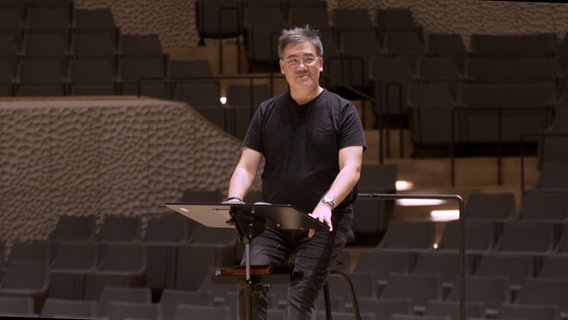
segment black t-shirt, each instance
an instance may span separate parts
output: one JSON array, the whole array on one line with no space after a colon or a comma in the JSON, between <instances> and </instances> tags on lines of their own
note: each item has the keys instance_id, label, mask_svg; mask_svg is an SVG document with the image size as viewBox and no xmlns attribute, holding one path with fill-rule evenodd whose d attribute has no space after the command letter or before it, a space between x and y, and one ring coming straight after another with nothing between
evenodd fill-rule
<instances>
[{"instance_id":1,"label":"black t-shirt","mask_svg":"<svg viewBox=\"0 0 568 320\"><path fill-rule=\"evenodd\" d=\"M297 105L288 92L261 103L252 120L242 145L264 154L265 165L262 177L263 200L275 204L291 204L307 212L312 212L320 199L329 188L339 172L338 153L340 149L351 146L366 146L364 132L357 111L351 102L326 90L306 105ZM355 193L343 201L338 207L349 205Z\"/></svg>"}]
</instances>

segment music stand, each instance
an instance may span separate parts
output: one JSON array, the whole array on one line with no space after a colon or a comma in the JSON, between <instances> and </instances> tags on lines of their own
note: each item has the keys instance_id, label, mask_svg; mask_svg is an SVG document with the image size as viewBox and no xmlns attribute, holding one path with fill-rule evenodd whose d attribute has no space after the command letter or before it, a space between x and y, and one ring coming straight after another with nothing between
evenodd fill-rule
<instances>
[{"instance_id":1,"label":"music stand","mask_svg":"<svg viewBox=\"0 0 568 320\"><path fill-rule=\"evenodd\" d=\"M318 231L329 231L329 227L313 217L289 204L263 204L215 203L166 203L165 206L205 226L215 228L236 228L240 239L245 245L245 296L247 300L246 311L247 319L252 319L252 288L262 282L268 282L270 275L251 277L250 267L250 243L252 239L268 228L273 228L295 230L305 230L314 229ZM243 281L242 276L234 276L233 281ZM287 275L289 283L291 275Z\"/></svg>"}]
</instances>

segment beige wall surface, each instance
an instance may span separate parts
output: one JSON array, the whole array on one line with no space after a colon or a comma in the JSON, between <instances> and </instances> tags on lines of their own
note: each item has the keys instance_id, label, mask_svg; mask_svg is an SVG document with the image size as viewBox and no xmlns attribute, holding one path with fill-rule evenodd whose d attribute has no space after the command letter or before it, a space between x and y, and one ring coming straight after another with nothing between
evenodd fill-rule
<instances>
[{"instance_id":1,"label":"beige wall surface","mask_svg":"<svg viewBox=\"0 0 568 320\"><path fill-rule=\"evenodd\" d=\"M45 239L53 229L60 215L94 215L101 218L109 214L146 217L170 211L163 206L164 202L179 200L185 189L225 191L233 168L240 153L240 141L212 124L189 106L182 103L141 98L115 98L96 100L56 99L50 100L0 101L0 222L0 239L8 243L18 240Z\"/></svg>"},{"instance_id":2,"label":"beige wall surface","mask_svg":"<svg viewBox=\"0 0 568 320\"><path fill-rule=\"evenodd\" d=\"M463 34L466 43L472 33L493 34L522 34L548 32L557 33L561 38L568 29L568 4L560 3L555 4L549 3L472 0L328 0L328 10L340 7L347 8L367 8L371 12L378 8L410 8L418 24L422 25L426 33L442 32ZM195 22L195 1L179 0L74 0L77 8L111 7L116 22L124 34L136 34L155 33L159 34L164 47L189 47L197 45L198 37Z\"/></svg>"}]
</instances>

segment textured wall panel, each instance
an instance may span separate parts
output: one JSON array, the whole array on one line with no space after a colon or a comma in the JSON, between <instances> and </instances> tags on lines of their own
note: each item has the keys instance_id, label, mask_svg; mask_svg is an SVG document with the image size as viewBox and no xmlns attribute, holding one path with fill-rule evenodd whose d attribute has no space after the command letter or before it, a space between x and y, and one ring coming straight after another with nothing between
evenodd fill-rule
<instances>
[{"instance_id":1,"label":"textured wall panel","mask_svg":"<svg viewBox=\"0 0 568 320\"><path fill-rule=\"evenodd\" d=\"M372 11L377 8L410 8L419 24L423 26L427 33L438 32L461 33L467 42L472 33L503 34L522 34L544 32L553 32L563 35L568 29L568 4L563 4L470 0L328 0L328 10L339 7L350 8L366 8ZM85 8L111 7L117 23L123 32L137 34L158 33L164 47L195 47L199 41L195 24L195 10L194 1L176 0L162 0L158 1L144 0L123 0L119 1L103 0L75 0L76 7Z\"/></svg>"},{"instance_id":2,"label":"textured wall panel","mask_svg":"<svg viewBox=\"0 0 568 320\"><path fill-rule=\"evenodd\" d=\"M178 200L186 187L202 190L226 189L231 174L240 153L240 141L217 128L186 104L158 100L134 99L101 100L0 101L0 162L1 166L0 189L0 239L9 243L15 240L46 239L60 215L97 215L100 219L109 214L137 215L145 218L152 214L167 212L162 203Z\"/></svg>"}]
</instances>

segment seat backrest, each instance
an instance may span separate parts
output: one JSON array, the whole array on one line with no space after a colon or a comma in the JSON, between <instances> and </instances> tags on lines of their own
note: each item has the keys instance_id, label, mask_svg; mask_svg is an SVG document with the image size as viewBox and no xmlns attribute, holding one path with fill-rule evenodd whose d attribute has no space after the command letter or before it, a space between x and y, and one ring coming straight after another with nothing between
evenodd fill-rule
<instances>
[{"instance_id":1,"label":"seat backrest","mask_svg":"<svg viewBox=\"0 0 568 320\"><path fill-rule=\"evenodd\" d=\"M40 316L46 318L64 317L67 318L96 319L96 302L92 300L71 300L63 299L47 298L43 306Z\"/></svg>"},{"instance_id":2,"label":"seat backrest","mask_svg":"<svg viewBox=\"0 0 568 320\"><path fill-rule=\"evenodd\" d=\"M151 218L148 222L144 235L143 240L144 243L182 243L186 241L189 235L190 227L191 225L190 220L180 215L177 214L172 216L168 215Z\"/></svg>"},{"instance_id":3,"label":"seat backrest","mask_svg":"<svg viewBox=\"0 0 568 320\"><path fill-rule=\"evenodd\" d=\"M433 221L413 221L391 220L388 226L383 238L379 244L379 248L384 249L394 249L415 250L419 251L432 249L435 238L435 226Z\"/></svg>"},{"instance_id":4,"label":"seat backrest","mask_svg":"<svg viewBox=\"0 0 568 320\"><path fill-rule=\"evenodd\" d=\"M511 294L509 281L508 281L507 277L491 276L466 276L465 281L465 295L468 303L483 303L485 310L492 310L495 312L501 305L501 304L510 302ZM460 286L454 286L450 292L446 300L449 301L458 302L460 298Z\"/></svg>"},{"instance_id":5,"label":"seat backrest","mask_svg":"<svg viewBox=\"0 0 568 320\"><path fill-rule=\"evenodd\" d=\"M551 221L557 221L559 222L564 220L568 217L568 213L566 209L568 206L568 192L559 190L557 191L541 191L532 189L534 190L527 190L523 193L519 216L519 220Z\"/></svg>"},{"instance_id":6,"label":"seat backrest","mask_svg":"<svg viewBox=\"0 0 568 320\"><path fill-rule=\"evenodd\" d=\"M0 297L0 314L3 316L36 316L34 309L34 302L32 297Z\"/></svg>"},{"instance_id":7,"label":"seat backrest","mask_svg":"<svg viewBox=\"0 0 568 320\"><path fill-rule=\"evenodd\" d=\"M99 230L97 238L97 242L137 242L141 240L142 224L140 217L133 216L109 215L110 216L105 216Z\"/></svg>"},{"instance_id":8,"label":"seat backrest","mask_svg":"<svg viewBox=\"0 0 568 320\"><path fill-rule=\"evenodd\" d=\"M568 165L564 164L543 163L534 189L549 190L560 190L568 188Z\"/></svg>"},{"instance_id":9,"label":"seat backrest","mask_svg":"<svg viewBox=\"0 0 568 320\"><path fill-rule=\"evenodd\" d=\"M59 218L54 229L49 238L50 241L79 241L92 240L95 238L96 228L96 220L94 216L72 216L64 215Z\"/></svg>"},{"instance_id":10,"label":"seat backrest","mask_svg":"<svg viewBox=\"0 0 568 320\"><path fill-rule=\"evenodd\" d=\"M558 311L562 313L568 311L568 298L565 293L568 292L568 280L527 278L523 280L521 287L517 295L516 301L518 304L546 306L555 305L560 309Z\"/></svg>"},{"instance_id":11,"label":"seat backrest","mask_svg":"<svg viewBox=\"0 0 568 320\"><path fill-rule=\"evenodd\" d=\"M533 255L521 254L506 254L492 252L494 253L485 253L481 254L479 261L474 272L474 276L491 277L507 277L511 286L519 286L525 277L534 277L536 274L536 261Z\"/></svg>"},{"instance_id":12,"label":"seat backrest","mask_svg":"<svg viewBox=\"0 0 568 320\"><path fill-rule=\"evenodd\" d=\"M414 269L416 258L416 254L410 252L402 251L376 250L366 250L361 252L353 270L355 273L359 272L366 273L371 272L377 275L377 280L384 282L391 273L409 273Z\"/></svg>"},{"instance_id":13,"label":"seat backrest","mask_svg":"<svg viewBox=\"0 0 568 320\"><path fill-rule=\"evenodd\" d=\"M108 313L109 307L112 302L128 302L133 303L148 304L152 302L151 293L151 289L146 287L135 288L129 287L113 287L105 286L100 293L99 297L97 301L97 316L106 316Z\"/></svg>"},{"instance_id":14,"label":"seat backrest","mask_svg":"<svg viewBox=\"0 0 568 320\"><path fill-rule=\"evenodd\" d=\"M110 84L114 83L115 75L114 65L112 60L104 59L89 59L85 60L81 59L73 59L69 61L68 74L68 78L72 85L99 84Z\"/></svg>"},{"instance_id":15,"label":"seat backrest","mask_svg":"<svg viewBox=\"0 0 568 320\"><path fill-rule=\"evenodd\" d=\"M396 193L396 183L398 176L397 164L389 164L375 165L367 164L362 166L361 171L361 176L358 182L358 186L359 192L382 193Z\"/></svg>"},{"instance_id":16,"label":"seat backrest","mask_svg":"<svg viewBox=\"0 0 568 320\"><path fill-rule=\"evenodd\" d=\"M517 221L508 221L503 224L503 229L496 245L496 250L502 252L514 252L538 254L544 254L553 250L555 246L555 239L554 237L555 231L553 223L539 222Z\"/></svg>"},{"instance_id":17,"label":"seat backrest","mask_svg":"<svg viewBox=\"0 0 568 320\"><path fill-rule=\"evenodd\" d=\"M98 246L95 242L87 241L78 241L76 242L58 242L53 247L53 252L54 251L50 266L51 270L75 270L88 271L95 269L97 261L97 250Z\"/></svg>"},{"instance_id":18,"label":"seat backrest","mask_svg":"<svg viewBox=\"0 0 568 320\"><path fill-rule=\"evenodd\" d=\"M143 303L121 302L114 301L109 304L106 316L107 319L112 320L135 319L145 319L149 320L158 319L160 314L159 309L157 305L152 303Z\"/></svg>"},{"instance_id":19,"label":"seat backrest","mask_svg":"<svg viewBox=\"0 0 568 320\"><path fill-rule=\"evenodd\" d=\"M144 78L164 78L165 72L164 62L162 58L151 58L147 59L141 58L140 59L136 58L137 59L121 59L119 62L119 66L118 73L120 80L126 83L136 83L139 79Z\"/></svg>"},{"instance_id":20,"label":"seat backrest","mask_svg":"<svg viewBox=\"0 0 568 320\"><path fill-rule=\"evenodd\" d=\"M159 306L161 311L162 319L173 319L176 309L178 305L190 305L207 306L211 306L213 302L212 296L210 292L201 292L181 290L177 290L169 288L165 288L163 292L160 299Z\"/></svg>"},{"instance_id":21,"label":"seat backrest","mask_svg":"<svg viewBox=\"0 0 568 320\"><path fill-rule=\"evenodd\" d=\"M8 263L18 262L25 263L37 263L44 264L48 263L50 256L50 247L46 241L16 241L13 245L10 254L8 258Z\"/></svg>"},{"instance_id":22,"label":"seat backrest","mask_svg":"<svg viewBox=\"0 0 568 320\"><path fill-rule=\"evenodd\" d=\"M387 299L411 299L412 303L415 308L425 308L426 304L431 300L442 300L442 289L439 276L433 275L398 274L394 273L389 276L380 298Z\"/></svg>"},{"instance_id":23,"label":"seat backrest","mask_svg":"<svg viewBox=\"0 0 568 320\"><path fill-rule=\"evenodd\" d=\"M561 279L568 280L568 275L565 270L568 270L568 255L560 254L556 254L552 255L544 255L542 258L541 266L538 272L537 278L542 279Z\"/></svg>"},{"instance_id":24,"label":"seat backrest","mask_svg":"<svg viewBox=\"0 0 568 320\"><path fill-rule=\"evenodd\" d=\"M230 307L226 306L200 306L182 305L178 305L174 314L173 320L197 319L210 320L229 320L231 317L231 311Z\"/></svg>"},{"instance_id":25,"label":"seat backrest","mask_svg":"<svg viewBox=\"0 0 568 320\"><path fill-rule=\"evenodd\" d=\"M72 26L75 32L89 32L114 31L115 27L114 17L113 16L110 8L98 8L96 9L74 9L73 16Z\"/></svg>"},{"instance_id":26,"label":"seat backrest","mask_svg":"<svg viewBox=\"0 0 568 320\"><path fill-rule=\"evenodd\" d=\"M99 252L98 266L98 270L119 271L140 273L145 271L146 267L146 248L140 243L114 243L110 242L101 245Z\"/></svg>"},{"instance_id":27,"label":"seat backrest","mask_svg":"<svg viewBox=\"0 0 568 320\"><path fill-rule=\"evenodd\" d=\"M0 289L6 289L15 290L21 289L25 291L31 291L29 290L45 292L47 290L48 278L47 272L48 270L47 264L41 263L13 262L15 263L9 263L6 269Z\"/></svg>"},{"instance_id":28,"label":"seat backrest","mask_svg":"<svg viewBox=\"0 0 568 320\"><path fill-rule=\"evenodd\" d=\"M465 235L465 249L471 252L486 252L494 249L497 237L497 226L495 222L489 221L464 221ZM459 230L459 220L454 220L447 223L443 231L442 236L438 244L438 250L459 250L460 245Z\"/></svg>"},{"instance_id":29,"label":"seat backrest","mask_svg":"<svg viewBox=\"0 0 568 320\"><path fill-rule=\"evenodd\" d=\"M471 34L471 50L477 57L484 58L504 59L505 58L515 59L524 58L544 58L554 56L556 53L558 40L556 34L552 33L542 33L538 34L510 35Z\"/></svg>"},{"instance_id":30,"label":"seat backrest","mask_svg":"<svg viewBox=\"0 0 568 320\"><path fill-rule=\"evenodd\" d=\"M503 304L498 310L499 318L506 319L515 319L538 320L547 319L554 320L558 320L560 312L558 306L554 305L548 305L544 306L540 305L507 304Z\"/></svg>"},{"instance_id":31,"label":"seat backrest","mask_svg":"<svg viewBox=\"0 0 568 320\"><path fill-rule=\"evenodd\" d=\"M482 220L499 221L510 220L514 218L516 213L515 200L515 195L511 192L488 193L478 192L474 192L469 195L464 211L464 218L468 220Z\"/></svg>"},{"instance_id":32,"label":"seat backrest","mask_svg":"<svg viewBox=\"0 0 568 320\"><path fill-rule=\"evenodd\" d=\"M159 57L163 55L163 50L161 42L159 38L158 34L134 35L129 34L125 34L120 37L118 44L118 48L119 54L130 59L134 58L155 57Z\"/></svg>"}]
</instances>

